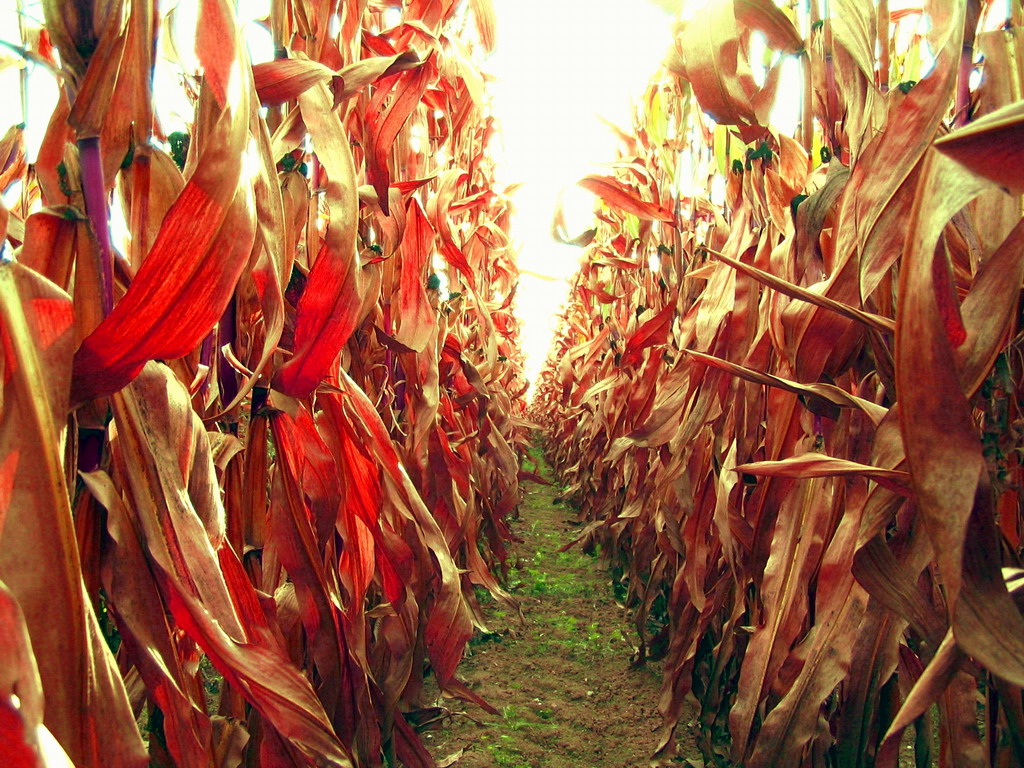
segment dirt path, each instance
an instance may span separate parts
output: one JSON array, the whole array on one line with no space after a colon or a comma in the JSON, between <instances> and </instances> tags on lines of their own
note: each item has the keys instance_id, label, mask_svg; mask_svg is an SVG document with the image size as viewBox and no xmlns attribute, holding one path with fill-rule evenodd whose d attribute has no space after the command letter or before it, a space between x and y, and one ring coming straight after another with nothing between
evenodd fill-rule
<instances>
[{"instance_id":1,"label":"dirt path","mask_svg":"<svg viewBox=\"0 0 1024 768\"><path fill-rule=\"evenodd\" d=\"M459 674L500 712L497 717L462 703L441 702L466 714L446 718L425 733L427 743L439 764L465 768L645 768L656 743L660 720L656 711L661 679L660 665L631 668L631 632L620 607L615 602L609 577L601 568L597 559L579 551L557 552L580 530L572 522L572 512L559 504L557 487L527 482L519 520L513 528L523 542L515 547L510 589L523 606L527 622L521 624L515 614L492 602L484 606L491 634L474 637Z\"/></svg>"}]
</instances>

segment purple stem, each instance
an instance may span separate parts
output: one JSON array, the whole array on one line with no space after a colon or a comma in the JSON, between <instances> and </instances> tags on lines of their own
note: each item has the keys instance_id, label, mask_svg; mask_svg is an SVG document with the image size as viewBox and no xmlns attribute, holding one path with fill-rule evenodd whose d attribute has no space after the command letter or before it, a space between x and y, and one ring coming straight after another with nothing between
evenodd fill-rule
<instances>
[{"instance_id":1,"label":"purple stem","mask_svg":"<svg viewBox=\"0 0 1024 768\"><path fill-rule=\"evenodd\" d=\"M233 401L238 391L238 385L235 371L224 355L219 355L218 360L218 382L222 404L225 405ZM233 300L228 303L219 325L218 350L224 346L233 344L236 333L236 325L235 304Z\"/></svg>"},{"instance_id":2,"label":"purple stem","mask_svg":"<svg viewBox=\"0 0 1024 768\"><path fill-rule=\"evenodd\" d=\"M109 225L108 204L99 137L86 137L78 140L82 183L87 213L98 241L100 251L101 269L101 303L103 317L107 316L113 308L113 264Z\"/></svg>"},{"instance_id":3,"label":"purple stem","mask_svg":"<svg viewBox=\"0 0 1024 768\"><path fill-rule=\"evenodd\" d=\"M106 439L106 431L102 429L88 428L79 428L78 433L78 455L77 468L83 472L91 472L100 469L104 446Z\"/></svg>"},{"instance_id":4,"label":"purple stem","mask_svg":"<svg viewBox=\"0 0 1024 768\"><path fill-rule=\"evenodd\" d=\"M397 367L393 350L389 348L385 348L385 368L391 383L394 384L397 378ZM385 333L389 336L393 338L394 334L394 328L391 313L391 305L387 304L384 309L384 317Z\"/></svg>"}]
</instances>

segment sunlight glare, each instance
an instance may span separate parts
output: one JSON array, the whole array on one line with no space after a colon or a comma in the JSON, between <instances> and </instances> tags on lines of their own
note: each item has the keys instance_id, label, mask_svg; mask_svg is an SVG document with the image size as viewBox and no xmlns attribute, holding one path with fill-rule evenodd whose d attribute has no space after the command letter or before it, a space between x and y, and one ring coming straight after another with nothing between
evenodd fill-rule
<instances>
[{"instance_id":1,"label":"sunlight glare","mask_svg":"<svg viewBox=\"0 0 1024 768\"><path fill-rule=\"evenodd\" d=\"M801 119L801 107L803 91L803 77L801 64L799 58L795 56L787 56L781 63L782 70L779 79L780 84L775 103L769 116L769 122L774 129L783 134L790 136L795 136Z\"/></svg>"},{"instance_id":2,"label":"sunlight glare","mask_svg":"<svg viewBox=\"0 0 1024 768\"><path fill-rule=\"evenodd\" d=\"M250 187L254 179L258 177L262 170L262 161L258 146L255 139L250 136L245 153L242 158L240 183L246 187Z\"/></svg>"},{"instance_id":3,"label":"sunlight glare","mask_svg":"<svg viewBox=\"0 0 1024 768\"><path fill-rule=\"evenodd\" d=\"M272 61L275 57L274 45L272 36L268 30L260 24L254 21L250 21L243 26L244 39L252 64L257 64Z\"/></svg>"},{"instance_id":4,"label":"sunlight glare","mask_svg":"<svg viewBox=\"0 0 1024 768\"><path fill-rule=\"evenodd\" d=\"M683 0L682 4L682 8L680 12L680 20L684 22L692 20L717 0Z\"/></svg>"},{"instance_id":5,"label":"sunlight glare","mask_svg":"<svg viewBox=\"0 0 1024 768\"><path fill-rule=\"evenodd\" d=\"M628 127L632 124L631 102L639 99L671 43L671 15L651 2L632 0L625 9L621 0L494 0L501 45L484 67L497 78L491 87L494 114L503 134L493 148L500 184L523 183L513 196L514 213L511 236L519 245L519 265L523 274L515 302L521 323L527 378L534 381L550 346L556 318L566 300L569 280L578 267L582 249L557 243L551 237L552 217L561 196L570 238L592 226L595 197L575 185L586 174L608 172L601 165L616 160L617 137L600 118Z\"/></svg>"},{"instance_id":6,"label":"sunlight glare","mask_svg":"<svg viewBox=\"0 0 1024 768\"><path fill-rule=\"evenodd\" d=\"M560 199L566 230L569 238L575 238L593 226L595 207L597 203L597 197L590 192L577 185L573 185L563 190Z\"/></svg>"},{"instance_id":7,"label":"sunlight glare","mask_svg":"<svg viewBox=\"0 0 1024 768\"><path fill-rule=\"evenodd\" d=\"M7 208L12 208L15 206L21 195L23 186L21 181L17 181L4 193L0 197L0 202Z\"/></svg>"},{"instance_id":8,"label":"sunlight glare","mask_svg":"<svg viewBox=\"0 0 1024 768\"><path fill-rule=\"evenodd\" d=\"M56 79L46 68L29 62L23 63L19 56L10 50L0 47L0 91L8 108L8 119L0 127L0 136L12 124L22 122L26 124L25 137L26 160L31 163L35 161L51 115L59 99L59 90ZM16 0L0 0L0 39L14 46L21 46ZM43 17L42 3L30 1L24 3L25 14L31 22L38 23ZM21 113L21 71L27 72L27 114Z\"/></svg>"}]
</instances>

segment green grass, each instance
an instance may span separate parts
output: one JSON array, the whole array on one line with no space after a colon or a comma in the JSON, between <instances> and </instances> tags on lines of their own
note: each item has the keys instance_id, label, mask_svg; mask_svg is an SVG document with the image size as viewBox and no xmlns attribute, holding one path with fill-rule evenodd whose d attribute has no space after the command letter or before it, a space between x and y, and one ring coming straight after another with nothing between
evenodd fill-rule
<instances>
[{"instance_id":1,"label":"green grass","mask_svg":"<svg viewBox=\"0 0 1024 768\"><path fill-rule=\"evenodd\" d=\"M487 733L482 736L485 748L489 752L494 765L498 768L534 768L530 762L514 745L515 735L527 730L555 728L555 724L550 721L554 714L553 710L542 710L536 714L542 720L538 722L533 721L523 712L513 706L504 706L501 711L501 720L495 723L496 734Z\"/></svg>"},{"instance_id":2,"label":"green grass","mask_svg":"<svg viewBox=\"0 0 1024 768\"><path fill-rule=\"evenodd\" d=\"M499 743L487 744L487 749L491 754L494 761L494 765L500 768L534 768L517 750L507 747Z\"/></svg>"}]
</instances>

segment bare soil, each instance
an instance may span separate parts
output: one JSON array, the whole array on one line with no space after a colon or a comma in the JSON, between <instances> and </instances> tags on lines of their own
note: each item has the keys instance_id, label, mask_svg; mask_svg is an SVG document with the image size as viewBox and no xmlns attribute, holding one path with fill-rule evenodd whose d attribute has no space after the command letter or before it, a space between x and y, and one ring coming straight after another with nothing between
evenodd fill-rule
<instances>
[{"instance_id":1,"label":"bare soil","mask_svg":"<svg viewBox=\"0 0 1024 768\"><path fill-rule=\"evenodd\" d=\"M497 717L476 707L447 699L437 702L447 708L424 733L426 742L441 767L478 768L648 768L661 724L657 711L661 682L661 664L633 667L629 660L635 648L623 608L615 602L610 577L596 558L582 553L577 546L564 552L558 551L580 532L572 511L560 503L557 487L527 482L515 532L523 541L515 547L508 587L523 607L524 620L502 603L486 600L483 608L490 633L474 636L460 671L463 680L499 711Z\"/></svg>"}]
</instances>

